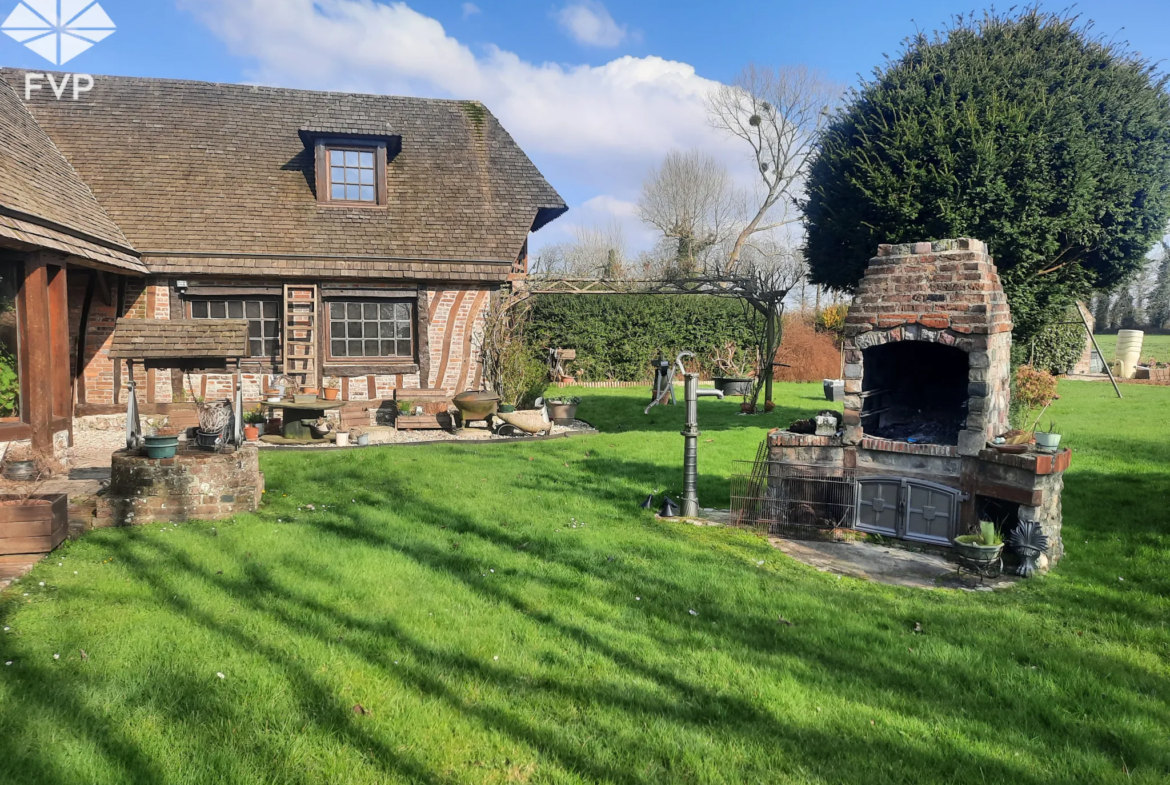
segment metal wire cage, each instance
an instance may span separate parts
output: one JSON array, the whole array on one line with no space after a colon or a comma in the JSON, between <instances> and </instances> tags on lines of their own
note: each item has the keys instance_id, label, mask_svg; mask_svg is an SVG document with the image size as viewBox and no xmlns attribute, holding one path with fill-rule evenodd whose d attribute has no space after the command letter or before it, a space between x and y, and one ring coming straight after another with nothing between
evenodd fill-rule
<instances>
[{"instance_id":1,"label":"metal wire cage","mask_svg":"<svg viewBox=\"0 0 1170 785\"><path fill-rule=\"evenodd\" d=\"M731 476L731 521L733 525L779 536L800 539L835 539L841 531L854 528L856 517L857 479L855 470L839 467L768 461L766 446L762 445L755 462L740 462L746 471Z\"/></svg>"}]
</instances>

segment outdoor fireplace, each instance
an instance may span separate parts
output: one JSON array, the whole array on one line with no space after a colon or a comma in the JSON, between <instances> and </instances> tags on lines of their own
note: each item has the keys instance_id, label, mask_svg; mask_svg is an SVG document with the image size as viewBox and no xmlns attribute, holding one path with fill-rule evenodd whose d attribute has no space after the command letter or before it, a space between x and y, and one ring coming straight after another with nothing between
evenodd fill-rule
<instances>
[{"instance_id":1,"label":"outdoor fireplace","mask_svg":"<svg viewBox=\"0 0 1170 785\"><path fill-rule=\"evenodd\" d=\"M1060 497L1070 452L1003 454L988 443L1009 429L1011 316L998 274L984 244L973 238L879 246L877 256L871 259L846 318L843 430L836 436L820 436L773 430L744 488L737 516L780 534L822 533L826 530L853 529L889 537L948 546L956 535L975 530L989 510L1005 536L1020 522L1037 522L1049 541L1045 564L1055 563L1063 553L1060 535Z\"/></svg>"}]
</instances>

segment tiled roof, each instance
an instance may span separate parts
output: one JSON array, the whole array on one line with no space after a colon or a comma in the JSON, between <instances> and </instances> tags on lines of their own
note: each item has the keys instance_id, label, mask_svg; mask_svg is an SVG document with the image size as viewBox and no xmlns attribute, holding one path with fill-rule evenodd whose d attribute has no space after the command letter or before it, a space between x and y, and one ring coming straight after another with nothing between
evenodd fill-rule
<instances>
[{"instance_id":1,"label":"tiled roof","mask_svg":"<svg viewBox=\"0 0 1170 785\"><path fill-rule=\"evenodd\" d=\"M159 359L240 358L248 355L248 321L243 319L164 320L123 318L116 321L109 354L110 358L133 359Z\"/></svg>"},{"instance_id":2,"label":"tiled roof","mask_svg":"<svg viewBox=\"0 0 1170 785\"><path fill-rule=\"evenodd\" d=\"M67 254L88 259L93 262L113 268L115 272L122 270L130 270L144 274L148 272L146 266L135 256L83 239L79 236L45 226L32 220L24 220L6 215L0 214L0 236L34 248L54 250Z\"/></svg>"},{"instance_id":3,"label":"tiled roof","mask_svg":"<svg viewBox=\"0 0 1170 785\"><path fill-rule=\"evenodd\" d=\"M97 199L156 272L200 272L199 257L223 260L245 255L259 269L269 256L272 272L318 274L351 268L377 274L375 259L464 263L461 271L475 276L516 259L534 222L545 222L565 209L564 202L488 110L476 102L302 91L263 87L97 75L93 90L75 102L35 93L27 107L93 191ZM342 134L347 127L353 133L400 135L401 149L388 164L386 209L319 206L316 198L313 153L300 138L303 129ZM23 84L23 71L5 69L0 74L13 85Z\"/></svg>"},{"instance_id":4,"label":"tiled roof","mask_svg":"<svg viewBox=\"0 0 1170 785\"><path fill-rule=\"evenodd\" d=\"M89 248L111 266L142 270L125 235L99 204L87 185L25 108L13 85L0 81L0 208L6 219L0 232L6 237L24 242L42 235L52 240L45 245L62 251L61 244ZM13 232L22 233L25 237L14 237Z\"/></svg>"}]
</instances>

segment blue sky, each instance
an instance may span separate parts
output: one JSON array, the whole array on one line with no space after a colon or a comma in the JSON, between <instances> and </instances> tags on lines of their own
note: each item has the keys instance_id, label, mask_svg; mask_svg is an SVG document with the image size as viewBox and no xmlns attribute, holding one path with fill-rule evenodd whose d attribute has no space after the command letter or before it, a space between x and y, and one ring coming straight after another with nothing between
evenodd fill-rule
<instances>
[{"instance_id":1,"label":"blue sky","mask_svg":"<svg viewBox=\"0 0 1170 785\"><path fill-rule=\"evenodd\" d=\"M954 13L979 7L969 2L697 2L686 0L520 2L516 0L388 3L377 0L99 0L118 27L117 33L67 64L69 71L272 84L297 87L481 99L503 122L574 209L539 235L536 246L569 238L573 226L619 221L635 248L651 238L631 214L642 177L671 147L714 149L735 173L751 178L741 150L709 129L702 112L702 97L714 82L730 80L747 63L808 65L845 84L854 84L917 29L935 30ZM1075 7L1101 34L1123 40L1154 61L1170 61L1170 2L1091 2ZM11 39L0 37L0 63L38 69L47 63ZM18 0L0 0L0 18L6 17Z\"/></svg>"}]
</instances>

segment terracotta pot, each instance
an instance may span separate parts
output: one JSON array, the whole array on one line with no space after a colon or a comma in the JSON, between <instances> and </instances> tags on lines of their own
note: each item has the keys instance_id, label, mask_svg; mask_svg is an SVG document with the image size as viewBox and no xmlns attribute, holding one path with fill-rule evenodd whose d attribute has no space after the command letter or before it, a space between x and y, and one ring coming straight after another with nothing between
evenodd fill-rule
<instances>
[{"instance_id":1,"label":"terracotta pot","mask_svg":"<svg viewBox=\"0 0 1170 785\"><path fill-rule=\"evenodd\" d=\"M340 392L339 388L325 388L323 392L323 396L325 400L333 401L338 400Z\"/></svg>"},{"instance_id":2,"label":"terracotta pot","mask_svg":"<svg viewBox=\"0 0 1170 785\"><path fill-rule=\"evenodd\" d=\"M259 438L259 427L253 424L244 424L243 430L245 438L249 441L257 441Z\"/></svg>"},{"instance_id":3,"label":"terracotta pot","mask_svg":"<svg viewBox=\"0 0 1170 785\"><path fill-rule=\"evenodd\" d=\"M755 408L753 404L746 402L741 403L741 411L745 413L753 413Z\"/></svg>"},{"instance_id":4,"label":"terracotta pot","mask_svg":"<svg viewBox=\"0 0 1170 785\"><path fill-rule=\"evenodd\" d=\"M301 389L301 394L306 395L311 395L316 396L318 393L318 388L314 387L305 387Z\"/></svg>"}]
</instances>

